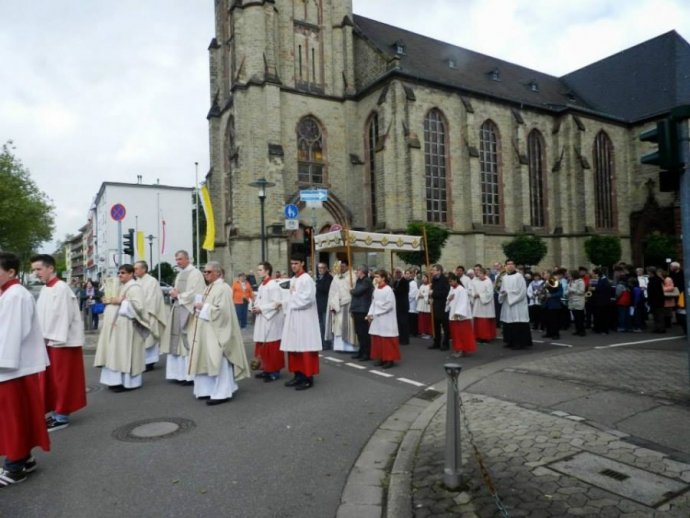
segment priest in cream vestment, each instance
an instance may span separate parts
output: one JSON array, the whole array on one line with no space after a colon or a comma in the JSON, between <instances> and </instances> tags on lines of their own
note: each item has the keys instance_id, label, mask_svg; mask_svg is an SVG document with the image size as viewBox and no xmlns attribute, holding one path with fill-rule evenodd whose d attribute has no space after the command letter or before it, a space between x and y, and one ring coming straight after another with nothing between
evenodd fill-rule
<instances>
[{"instance_id":1,"label":"priest in cream vestment","mask_svg":"<svg viewBox=\"0 0 690 518\"><path fill-rule=\"evenodd\" d=\"M180 270L175 281L174 289L170 291L170 297L173 301L169 320L161 339L161 352L167 353L166 364L166 379L180 382L184 384L191 383L192 378L188 375L189 367L189 352L191 337L188 333L194 311L194 304L203 294L206 286L202 273L191 264L188 252L181 250L175 254L176 263Z\"/></svg>"},{"instance_id":2,"label":"priest in cream vestment","mask_svg":"<svg viewBox=\"0 0 690 518\"><path fill-rule=\"evenodd\" d=\"M145 343L149 333L148 315L145 309L145 298L144 291L134 278L134 267L128 263L119 267L118 275L120 282L119 295L112 297L103 297L107 309L111 307L117 308L105 312L103 329L100 334L94 365L102 368L100 382L116 392L134 389L141 387L145 362Z\"/></svg>"},{"instance_id":3,"label":"priest in cream vestment","mask_svg":"<svg viewBox=\"0 0 690 518\"><path fill-rule=\"evenodd\" d=\"M208 283L201 302L194 303L195 312L189 333L191 347L189 373L194 379L194 394L197 398L206 399L209 406L227 402L238 388L236 382L249 376L250 372L238 319L233 305L231 288L223 281L221 265L214 261L206 264L203 273Z\"/></svg>"},{"instance_id":4,"label":"priest in cream vestment","mask_svg":"<svg viewBox=\"0 0 690 518\"><path fill-rule=\"evenodd\" d=\"M346 262L341 261L334 272L328 295L325 339L333 342L333 350L338 351L351 352L355 351L355 337L353 321L350 315L350 308L352 299L351 292L356 282L356 278Z\"/></svg>"},{"instance_id":5,"label":"priest in cream vestment","mask_svg":"<svg viewBox=\"0 0 690 518\"><path fill-rule=\"evenodd\" d=\"M169 312L165 304L162 291L158 280L148 273L148 264L144 261L137 261L134 266L135 275L144 292L145 302L145 309L148 315L150 335L147 339L145 346L145 357L146 371L152 370L154 365L159 359L159 348L161 337L169 319Z\"/></svg>"}]
</instances>

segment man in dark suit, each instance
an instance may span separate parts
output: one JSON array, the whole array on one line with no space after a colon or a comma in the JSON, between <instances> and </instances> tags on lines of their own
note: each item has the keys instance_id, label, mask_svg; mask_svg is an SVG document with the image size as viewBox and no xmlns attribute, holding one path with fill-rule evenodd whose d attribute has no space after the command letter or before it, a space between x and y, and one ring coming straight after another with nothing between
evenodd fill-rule
<instances>
[{"instance_id":1,"label":"man in dark suit","mask_svg":"<svg viewBox=\"0 0 690 518\"><path fill-rule=\"evenodd\" d=\"M654 333L665 333L666 329L664 315L665 295L663 289L663 281L659 275L655 267L651 266L647 270L648 274L647 301L654 319Z\"/></svg>"},{"instance_id":2,"label":"man in dark suit","mask_svg":"<svg viewBox=\"0 0 690 518\"><path fill-rule=\"evenodd\" d=\"M318 272L316 282L316 295L317 307L322 344L323 350L328 350L332 349L332 341L324 339L325 333L325 324L329 292L333 278L328 269L328 266L324 263L318 263Z\"/></svg>"},{"instance_id":3,"label":"man in dark suit","mask_svg":"<svg viewBox=\"0 0 690 518\"><path fill-rule=\"evenodd\" d=\"M357 279L355 285L350 293L352 297L350 309L354 322L355 332L357 336L359 344L359 351L352 357L361 361L366 361L370 360L370 343L369 326L366 318L371 304L374 287L372 282L368 274L368 267L362 266L357 269Z\"/></svg>"},{"instance_id":4,"label":"man in dark suit","mask_svg":"<svg viewBox=\"0 0 690 518\"><path fill-rule=\"evenodd\" d=\"M394 276L392 288L394 292L396 303L396 313L400 345L409 345L409 323L408 319L409 305L409 281L403 275L401 268L396 268L394 272Z\"/></svg>"},{"instance_id":5,"label":"man in dark suit","mask_svg":"<svg viewBox=\"0 0 690 518\"><path fill-rule=\"evenodd\" d=\"M448 350L450 342L449 331L449 323L448 314L445 309L447 299L450 289L449 283L443 272L443 267L439 264L434 264L431 268L432 279L431 284L430 296L432 300L432 310L434 329L434 343L427 349L435 349ZM443 331L443 340L441 343L441 331Z\"/></svg>"}]
</instances>

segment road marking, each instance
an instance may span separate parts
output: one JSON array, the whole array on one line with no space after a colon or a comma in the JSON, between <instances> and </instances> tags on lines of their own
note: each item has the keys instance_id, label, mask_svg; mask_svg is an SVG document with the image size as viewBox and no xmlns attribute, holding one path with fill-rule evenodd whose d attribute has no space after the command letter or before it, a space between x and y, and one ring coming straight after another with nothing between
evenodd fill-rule
<instances>
[{"instance_id":1,"label":"road marking","mask_svg":"<svg viewBox=\"0 0 690 518\"><path fill-rule=\"evenodd\" d=\"M652 339L638 341L632 342L627 342L608 345L602 346L597 346L593 349L604 349L622 347L624 346L641 344L658 342L675 340L680 339L684 339L687 337L681 336L675 336L673 337L667 337Z\"/></svg>"},{"instance_id":2,"label":"road marking","mask_svg":"<svg viewBox=\"0 0 690 518\"><path fill-rule=\"evenodd\" d=\"M353 363L346 363L345 365L358 369L363 370L367 368L366 366L361 365Z\"/></svg>"},{"instance_id":3,"label":"road marking","mask_svg":"<svg viewBox=\"0 0 690 518\"><path fill-rule=\"evenodd\" d=\"M402 382L410 384L418 387L422 387L426 385L424 384L416 381L400 377L402 378L397 378L397 380Z\"/></svg>"},{"instance_id":4,"label":"road marking","mask_svg":"<svg viewBox=\"0 0 690 518\"><path fill-rule=\"evenodd\" d=\"M394 377L394 375L390 374L380 371L372 369L368 371L372 373L383 377L390 378Z\"/></svg>"},{"instance_id":5,"label":"road marking","mask_svg":"<svg viewBox=\"0 0 690 518\"><path fill-rule=\"evenodd\" d=\"M338 363L344 363L344 360L343 360L336 358L328 356L325 356L324 358L333 362Z\"/></svg>"},{"instance_id":6,"label":"road marking","mask_svg":"<svg viewBox=\"0 0 690 518\"><path fill-rule=\"evenodd\" d=\"M551 345L565 347L573 348L572 347L574 346L570 344L561 343L551 342L550 346Z\"/></svg>"}]
</instances>

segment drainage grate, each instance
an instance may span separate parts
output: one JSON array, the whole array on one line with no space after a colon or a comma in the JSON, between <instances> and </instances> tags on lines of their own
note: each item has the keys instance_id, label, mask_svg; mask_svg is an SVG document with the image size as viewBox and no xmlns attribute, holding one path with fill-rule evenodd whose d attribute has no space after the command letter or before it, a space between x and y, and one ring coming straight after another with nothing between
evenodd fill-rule
<instances>
[{"instance_id":1,"label":"drainage grate","mask_svg":"<svg viewBox=\"0 0 690 518\"><path fill-rule=\"evenodd\" d=\"M631 477L623 473L610 469L606 469L601 471L600 470L600 474L607 476L619 481L623 481Z\"/></svg>"}]
</instances>

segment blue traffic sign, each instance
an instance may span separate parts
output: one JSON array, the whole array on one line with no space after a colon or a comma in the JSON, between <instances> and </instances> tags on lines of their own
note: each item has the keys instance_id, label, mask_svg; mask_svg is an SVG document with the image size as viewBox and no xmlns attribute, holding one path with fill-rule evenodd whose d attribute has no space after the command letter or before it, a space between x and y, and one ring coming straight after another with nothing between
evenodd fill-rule
<instances>
[{"instance_id":1,"label":"blue traffic sign","mask_svg":"<svg viewBox=\"0 0 690 518\"><path fill-rule=\"evenodd\" d=\"M119 203L115 203L111 208L110 213L113 220L117 221L121 221L126 217L126 211L125 206Z\"/></svg>"},{"instance_id":2,"label":"blue traffic sign","mask_svg":"<svg viewBox=\"0 0 690 518\"><path fill-rule=\"evenodd\" d=\"M313 189L311 190L300 190L300 201L306 202L309 201L315 201L324 202L328 200L328 189Z\"/></svg>"},{"instance_id":3,"label":"blue traffic sign","mask_svg":"<svg viewBox=\"0 0 690 518\"><path fill-rule=\"evenodd\" d=\"M293 204L289 204L284 207L284 214L286 219L297 219L297 218L299 214L299 210L297 206Z\"/></svg>"}]
</instances>

